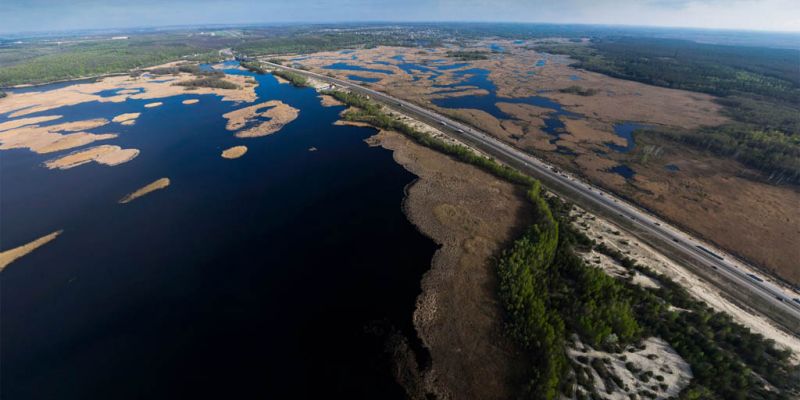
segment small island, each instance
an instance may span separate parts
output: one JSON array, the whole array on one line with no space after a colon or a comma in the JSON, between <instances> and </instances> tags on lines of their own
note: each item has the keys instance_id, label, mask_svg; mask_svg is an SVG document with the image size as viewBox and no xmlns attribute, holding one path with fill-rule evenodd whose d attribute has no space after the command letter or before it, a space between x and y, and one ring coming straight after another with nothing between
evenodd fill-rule
<instances>
[{"instance_id":1,"label":"small island","mask_svg":"<svg viewBox=\"0 0 800 400\"><path fill-rule=\"evenodd\" d=\"M118 201L119 203L124 204L128 203L134 200L144 196L152 192L168 187L170 184L170 179L165 177L157 180L127 195Z\"/></svg>"},{"instance_id":2,"label":"small island","mask_svg":"<svg viewBox=\"0 0 800 400\"><path fill-rule=\"evenodd\" d=\"M248 148L245 146L235 146L224 150L221 154L221 156L226 159L234 159L238 158L242 156L247 152Z\"/></svg>"}]
</instances>

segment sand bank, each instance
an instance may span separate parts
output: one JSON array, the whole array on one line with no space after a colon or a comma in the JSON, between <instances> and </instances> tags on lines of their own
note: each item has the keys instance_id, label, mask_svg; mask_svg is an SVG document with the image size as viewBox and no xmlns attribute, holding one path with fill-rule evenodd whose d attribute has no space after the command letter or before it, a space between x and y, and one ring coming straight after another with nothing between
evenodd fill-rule
<instances>
[{"instance_id":1,"label":"sand bank","mask_svg":"<svg viewBox=\"0 0 800 400\"><path fill-rule=\"evenodd\" d=\"M238 158L242 156L247 152L248 148L245 146L235 146L225 150L221 154L222 157L228 159L234 159Z\"/></svg>"},{"instance_id":2,"label":"sand bank","mask_svg":"<svg viewBox=\"0 0 800 400\"><path fill-rule=\"evenodd\" d=\"M145 108L151 108L158 107L164 104L162 103L164 102L152 102L154 103L149 103L144 105Z\"/></svg>"},{"instance_id":3,"label":"sand bank","mask_svg":"<svg viewBox=\"0 0 800 400\"><path fill-rule=\"evenodd\" d=\"M284 78L280 76L276 75L272 75L276 80L279 84L289 84L290 82Z\"/></svg>"},{"instance_id":4,"label":"sand bank","mask_svg":"<svg viewBox=\"0 0 800 400\"><path fill-rule=\"evenodd\" d=\"M102 145L74 152L70 154L45 162L45 166L50 169L68 169L94 161L100 164L111 166L118 165L129 161L139 155L139 149L122 149L121 147L113 145Z\"/></svg>"},{"instance_id":5,"label":"sand bank","mask_svg":"<svg viewBox=\"0 0 800 400\"><path fill-rule=\"evenodd\" d=\"M136 199L146 195L154 191L166 188L170 185L170 179L165 177L157 180L127 195L118 201L122 204L128 203Z\"/></svg>"},{"instance_id":6,"label":"sand bank","mask_svg":"<svg viewBox=\"0 0 800 400\"><path fill-rule=\"evenodd\" d=\"M17 128L28 125L32 125L50 121L61 118L63 117L60 115L54 115L50 116L46 116L26 118L17 119L4 122L0 124L0 132Z\"/></svg>"},{"instance_id":7,"label":"sand bank","mask_svg":"<svg viewBox=\"0 0 800 400\"><path fill-rule=\"evenodd\" d=\"M19 258L24 256L53 240L61 234L64 230L60 230L41 237L31 242L12 249L0 252L0 271L2 271L11 263Z\"/></svg>"},{"instance_id":8,"label":"sand bank","mask_svg":"<svg viewBox=\"0 0 800 400\"><path fill-rule=\"evenodd\" d=\"M40 92L10 93L0 104L0 114L7 114L13 118L73 105L91 102L108 103L120 103L129 99L140 100L155 100L189 93L195 95L214 94L222 97L222 101L237 101L252 102L256 100L255 88L258 84L247 76L225 75L224 80L237 86L237 89L224 89L203 87L189 88L175 84L196 79L196 75L185 73L164 76L146 75L134 77L128 75L107 77L95 82L82 82L56 89ZM117 90L113 95L103 97L100 93Z\"/></svg>"},{"instance_id":9,"label":"sand bank","mask_svg":"<svg viewBox=\"0 0 800 400\"><path fill-rule=\"evenodd\" d=\"M99 140L114 139L117 135L113 133L95 134L80 131L96 128L106 125L110 121L103 119L77 121L47 126L31 125L25 125L21 127L0 132L0 150L20 148L26 148L41 154L55 152L85 145Z\"/></svg>"},{"instance_id":10,"label":"sand bank","mask_svg":"<svg viewBox=\"0 0 800 400\"><path fill-rule=\"evenodd\" d=\"M299 110L277 100L272 100L266 102L236 110L223 115L228 121L226 128L231 131L240 130L235 134L237 137L244 138L265 136L277 132L284 126L297 118L299 114ZM256 118L269 118L269 121L261 122L247 129L239 130L245 127L256 120Z\"/></svg>"},{"instance_id":11,"label":"sand bank","mask_svg":"<svg viewBox=\"0 0 800 400\"><path fill-rule=\"evenodd\" d=\"M119 123L123 125L132 125L134 124L136 119L142 114L140 113L124 113L126 114L121 114L113 118L112 121L113 122Z\"/></svg>"},{"instance_id":12,"label":"sand bank","mask_svg":"<svg viewBox=\"0 0 800 400\"><path fill-rule=\"evenodd\" d=\"M187 105L195 104L199 102L199 99L187 99L182 101L182 104Z\"/></svg>"},{"instance_id":13,"label":"sand bank","mask_svg":"<svg viewBox=\"0 0 800 400\"><path fill-rule=\"evenodd\" d=\"M345 104L337 100L333 97L328 95L320 95L319 97L321 101L321 105L325 107L342 106Z\"/></svg>"}]
</instances>

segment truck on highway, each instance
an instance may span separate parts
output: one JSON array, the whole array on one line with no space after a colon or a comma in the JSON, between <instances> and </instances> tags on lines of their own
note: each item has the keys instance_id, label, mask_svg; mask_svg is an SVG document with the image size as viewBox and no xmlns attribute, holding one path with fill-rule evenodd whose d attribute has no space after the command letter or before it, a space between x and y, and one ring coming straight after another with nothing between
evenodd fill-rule
<instances>
[{"instance_id":1,"label":"truck on highway","mask_svg":"<svg viewBox=\"0 0 800 400\"><path fill-rule=\"evenodd\" d=\"M722 261L724 261L724 258L700 245L697 245L696 247L706 253Z\"/></svg>"}]
</instances>

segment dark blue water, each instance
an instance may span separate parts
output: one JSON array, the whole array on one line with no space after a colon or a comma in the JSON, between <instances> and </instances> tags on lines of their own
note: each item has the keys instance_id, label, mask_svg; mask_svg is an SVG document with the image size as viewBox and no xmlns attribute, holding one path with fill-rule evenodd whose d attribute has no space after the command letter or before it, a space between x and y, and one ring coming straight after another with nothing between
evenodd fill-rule
<instances>
[{"instance_id":1,"label":"dark blue water","mask_svg":"<svg viewBox=\"0 0 800 400\"><path fill-rule=\"evenodd\" d=\"M505 52L505 48L502 46L496 43L493 43L489 45L490 50L493 52L501 53Z\"/></svg>"},{"instance_id":2,"label":"dark blue water","mask_svg":"<svg viewBox=\"0 0 800 400\"><path fill-rule=\"evenodd\" d=\"M546 60L542 59L543 60L538 60L535 64L536 67L542 67L546 65Z\"/></svg>"},{"instance_id":3,"label":"dark blue water","mask_svg":"<svg viewBox=\"0 0 800 400\"><path fill-rule=\"evenodd\" d=\"M572 81L578 81L582 79L582 78L576 75L572 75L568 78Z\"/></svg>"},{"instance_id":4,"label":"dark blue water","mask_svg":"<svg viewBox=\"0 0 800 400\"><path fill-rule=\"evenodd\" d=\"M609 172L612 172L624 177L624 178L628 179L632 179L635 175L635 171L626 165L622 164L609 168Z\"/></svg>"},{"instance_id":5,"label":"dark blue water","mask_svg":"<svg viewBox=\"0 0 800 400\"><path fill-rule=\"evenodd\" d=\"M338 70L342 70L361 71L378 73L389 74L394 74L394 71L390 70L382 69L369 68L365 67L342 62L339 62L323 67L325 69Z\"/></svg>"},{"instance_id":6,"label":"dark blue water","mask_svg":"<svg viewBox=\"0 0 800 400\"><path fill-rule=\"evenodd\" d=\"M120 95L119 91L126 90L132 90L131 94L143 93L144 89L142 88L126 88L122 89L110 89L97 92L96 94L101 97L112 97ZM160 82L155 82L158 83Z\"/></svg>"},{"instance_id":7,"label":"dark blue water","mask_svg":"<svg viewBox=\"0 0 800 400\"><path fill-rule=\"evenodd\" d=\"M420 64L412 63L406 63L395 64L406 73L413 76L413 80L416 81L420 79L419 75L414 72L430 73L429 79L434 79L437 77L442 75L442 73L433 68L425 66Z\"/></svg>"},{"instance_id":8,"label":"dark blue water","mask_svg":"<svg viewBox=\"0 0 800 400\"><path fill-rule=\"evenodd\" d=\"M372 83L377 82L381 80L381 78L366 77L362 76L354 75L347 75L348 80L363 82Z\"/></svg>"},{"instance_id":9,"label":"dark blue water","mask_svg":"<svg viewBox=\"0 0 800 400\"><path fill-rule=\"evenodd\" d=\"M665 169L671 172L676 172L680 170L680 169L677 165L671 164L665 165Z\"/></svg>"},{"instance_id":10,"label":"dark blue water","mask_svg":"<svg viewBox=\"0 0 800 400\"><path fill-rule=\"evenodd\" d=\"M451 70L460 68L465 67L471 65L468 63L457 63L453 64L436 66L435 68L439 70Z\"/></svg>"},{"instance_id":11,"label":"dark blue water","mask_svg":"<svg viewBox=\"0 0 800 400\"><path fill-rule=\"evenodd\" d=\"M93 131L119 133L120 137L106 143L141 149L139 157L115 167L88 164L64 171L44 169L40 163L52 157L23 150L2 151L0 159L0 235L3 249L14 247L59 229L65 230L59 238L11 264L3 273L1 299L2 399L330 398L397 399L406 397L392 378L383 346L391 326L414 338L411 317L422 273L427 269L436 246L409 224L400 208L405 186L415 177L393 162L390 152L362 143L372 132L367 129L332 125L342 107L322 108L314 91L278 84L271 75L257 76L259 101L277 98L301 110L300 116L277 133L263 138L237 139L226 129L222 113L247 105L221 101L214 95L187 95L161 99L163 106L144 110L143 105L154 100L81 104L34 115L62 114L65 121L112 116L126 112L143 112L134 126L109 125ZM169 177L173 184L126 205L116 203L122 196L158 178ZM240 160L221 159L222 149L243 144L250 149ZM200 98L198 105L181 105L186 98Z\"/></svg>"},{"instance_id":12,"label":"dark blue water","mask_svg":"<svg viewBox=\"0 0 800 400\"><path fill-rule=\"evenodd\" d=\"M501 102L533 105L553 110L544 119L545 126L541 129L547 134L553 136L549 143L555 143L561 134L565 133L565 126L559 117L578 118L577 114L567 111L557 102L541 96L532 96L524 98L510 98L498 97L496 85L489 78L489 71L485 69L475 68L452 72L454 77L462 79L458 82L445 85L432 85L437 88L452 88L466 85L471 86L476 86L489 92L487 95L470 95L444 98L431 100L436 106L455 109L477 109L482 110L499 119L508 119L513 118L500 110L496 103Z\"/></svg>"},{"instance_id":13,"label":"dark blue water","mask_svg":"<svg viewBox=\"0 0 800 400\"><path fill-rule=\"evenodd\" d=\"M627 140L627 143L624 147L610 142L605 143L606 146L615 151L622 153L627 153L631 151L635 148L635 141L633 134L636 130L648 127L645 125L633 122L624 122L613 125L613 129L615 134Z\"/></svg>"},{"instance_id":14,"label":"dark blue water","mask_svg":"<svg viewBox=\"0 0 800 400\"><path fill-rule=\"evenodd\" d=\"M90 83L96 80L92 78L79 80L69 81L54 83L46 85L38 85L23 87L2 89L5 91L11 93L25 93L42 91L45 86L49 90L71 86L76 84L85 83Z\"/></svg>"}]
</instances>

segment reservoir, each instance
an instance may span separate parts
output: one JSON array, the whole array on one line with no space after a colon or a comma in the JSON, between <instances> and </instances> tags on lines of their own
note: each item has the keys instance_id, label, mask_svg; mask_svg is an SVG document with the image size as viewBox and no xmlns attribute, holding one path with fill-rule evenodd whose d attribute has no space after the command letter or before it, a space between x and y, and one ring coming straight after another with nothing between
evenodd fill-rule
<instances>
[{"instance_id":1,"label":"reservoir","mask_svg":"<svg viewBox=\"0 0 800 400\"><path fill-rule=\"evenodd\" d=\"M315 91L278 84L271 75L256 76L258 102L276 99L300 110L298 118L272 135L241 140L225 129L223 114L250 104L221 101L218 96L185 94L156 100L164 105L144 109L151 100L80 104L29 115L64 115L60 122L112 117L135 110L143 113L131 127L111 124L91 131L119 133L119 137L99 143L139 149L139 156L115 167L91 163L65 170L49 170L41 164L55 156L19 149L0 151L0 234L3 251L63 228L59 238L12 263L2 273L2 398L115 399L240 398L316 398L398 399L406 397L393 378L385 344L390 333L401 332L419 349L411 320L422 274L429 268L436 246L409 223L402 211L404 189L416 178L393 161L391 152L364 144L372 129L333 125L343 107L322 107ZM123 196L163 176L171 180L170 186L126 204L117 203ZM232 161L219 156L222 150L240 145L249 147L245 155ZM199 99L198 104L182 104L187 99ZM0 124L11 118L0 114Z\"/></svg>"}]
</instances>

